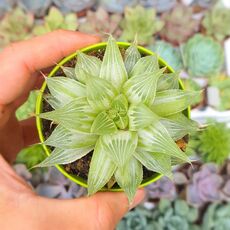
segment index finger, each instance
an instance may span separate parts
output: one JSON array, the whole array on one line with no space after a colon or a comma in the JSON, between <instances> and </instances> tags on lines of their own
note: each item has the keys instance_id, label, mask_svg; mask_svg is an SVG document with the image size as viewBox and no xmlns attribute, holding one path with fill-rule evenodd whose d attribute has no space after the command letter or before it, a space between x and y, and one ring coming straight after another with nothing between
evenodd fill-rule
<instances>
[{"instance_id":1,"label":"index finger","mask_svg":"<svg viewBox=\"0 0 230 230\"><path fill-rule=\"evenodd\" d=\"M0 80L0 104L4 105L8 104L12 102L21 95L22 95L25 88L33 80L33 73L39 70L50 66L57 62L64 57L77 50L91 44L99 42L99 38L78 32L69 31L61 30L57 30L59 31L52 32L42 36L36 37L32 39L13 44L12 44L0 53L0 63L1 67Z\"/></svg>"}]
</instances>

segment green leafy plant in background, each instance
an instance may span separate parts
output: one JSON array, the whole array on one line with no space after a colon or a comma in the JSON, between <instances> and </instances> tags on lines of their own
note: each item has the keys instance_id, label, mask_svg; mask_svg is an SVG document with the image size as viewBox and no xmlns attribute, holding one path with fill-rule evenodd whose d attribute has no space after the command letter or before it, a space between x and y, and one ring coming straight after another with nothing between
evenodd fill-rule
<instances>
[{"instance_id":1,"label":"green leafy plant in background","mask_svg":"<svg viewBox=\"0 0 230 230\"><path fill-rule=\"evenodd\" d=\"M145 7L148 8L152 7L152 8L156 9L157 12L161 13L167 11L171 9L175 6L177 1L175 0L139 0L139 4L140 4Z\"/></svg>"},{"instance_id":2,"label":"green leafy plant in background","mask_svg":"<svg viewBox=\"0 0 230 230\"><path fill-rule=\"evenodd\" d=\"M224 58L223 50L220 44L215 41L210 37L204 36L200 34L198 34L194 36L184 45L183 50L183 57L184 63L190 75L196 77L211 77L216 75L219 74L223 66Z\"/></svg>"},{"instance_id":3,"label":"green leafy plant in background","mask_svg":"<svg viewBox=\"0 0 230 230\"><path fill-rule=\"evenodd\" d=\"M42 162L38 166L45 167L57 164L65 164L73 162L83 157L94 149L88 176L88 194L93 194L102 188L114 175L117 183L125 192L131 202L139 185L142 183L143 165L152 171L171 177L171 165L180 162L189 162L188 158L174 142L192 131L197 130L197 126L182 113L199 93L172 88L171 82L175 82L173 74L164 73L166 69L159 67L157 55L141 56L135 44L133 44L124 52L124 61L115 39L110 37L107 44L103 60L80 52L76 53L78 58L74 71L66 71L68 77L57 77L45 78L51 95L46 95L46 99L55 110L39 114L40 118L51 120L58 125L51 135L43 144L55 147L54 151Z\"/></svg>"},{"instance_id":4,"label":"green leafy plant in background","mask_svg":"<svg viewBox=\"0 0 230 230\"><path fill-rule=\"evenodd\" d=\"M18 120L23 120L33 116L35 113L35 106L38 93L37 91L31 91L31 92L27 100L23 105L18 108L16 112L16 116Z\"/></svg>"},{"instance_id":5,"label":"green leafy plant in background","mask_svg":"<svg viewBox=\"0 0 230 230\"><path fill-rule=\"evenodd\" d=\"M220 41L224 40L224 38L230 35L230 9L229 9L216 5L216 6L212 8L207 12L206 13L204 18L202 22L202 24L206 30L206 32L207 34L212 36L218 40Z\"/></svg>"},{"instance_id":6,"label":"green leafy plant in background","mask_svg":"<svg viewBox=\"0 0 230 230\"><path fill-rule=\"evenodd\" d=\"M111 15L101 7L99 7L95 12L93 11L87 11L86 20L86 21L80 24L78 29L79 31L91 34L99 34L102 38L102 40L107 40L108 34L107 36L108 33L113 35L113 37L117 38L121 35L121 31L119 27L119 23L120 23L122 19L122 15L117 13L118 14L113 14Z\"/></svg>"},{"instance_id":7,"label":"green leafy plant in background","mask_svg":"<svg viewBox=\"0 0 230 230\"><path fill-rule=\"evenodd\" d=\"M210 205L205 213L203 220L202 229L209 230L228 230L230 227L230 204L229 204L214 203Z\"/></svg>"},{"instance_id":8,"label":"green leafy plant in background","mask_svg":"<svg viewBox=\"0 0 230 230\"><path fill-rule=\"evenodd\" d=\"M18 8L15 8L15 9L5 15L1 21L0 26L0 49L9 44L12 42L23 40L30 38L32 34L32 30L34 22L34 18L32 14L28 13L25 13L22 9Z\"/></svg>"},{"instance_id":9,"label":"green leafy plant in background","mask_svg":"<svg viewBox=\"0 0 230 230\"><path fill-rule=\"evenodd\" d=\"M28 169L29 169L36 165L40 162L44 160L46 156L44 152L43 147L41 145L37 144L37 145L32 146L24 149L19 152L17 156L15 164L16 163L18 163L25 164Z\"/></svg>"},{"instance_id":10,"label":"green leafy plant in background","mask_svg":"<svg viewBox=\"0 0 230 230\"><path fill-rule=\"evenodd\" d=\"M37 144L38 145L34 145L27 148L22 149L18 154L15 163L21 163L25 164L27 168L30 168L36 165L40 162L45 159L45 154L43 149L41 145ZM31 92L27 100L23 105L18 108L16 112L16 116L18 120L24 120L34 116L35 112L35 106L38 93L37 91L31 91Z\"/></svg>"},{"instance_id":11,"label":"green leafy plant in background","mask_svg":"<svg viewBox=\"0 0 230 230\"><path fill-rule=\"evenodd\" d=\"M66 15L63 15L57 8L53 7L51 7L47 16L44 17L44 23L43 21L41 25L36 25L33 30L33 33L36 35L40 35L59 29L76 30L78 26L77 17L74 13L70 13Z\"/></svg>"},{"instance_id":12,"label":"green leafy plant in background","mask_svg":"<svg viewBox=\"0 0 230 230\"><path fill-rule=\"evenodd\" d=\"M192 142L190 142L193 146L189 145L189 149L190 147L201 156L204 162L213 162L217 164L222 164L228 157L230 153L230 130L225 123L223 123L213 122L206 128L202 131L196 134L191 136Z\"/></svg>"},{"instance_id":13,"label":"green leafy plant in background","mask_svg":"<svg viewBox=\"0 0 230 230\"><path fill-rule=\"evenodd\" d=\"M124 7L131 6L135 6L138 1L139 0L97 0L99 6L103 7L106 11L114 13L123 13L124 9L126 8Z\"/></svg>"},{"instance_id":14,"label":"green leafy plant in background","mask_svg":"<svg viewBox=\"0 0 230 230\"><path fill-rule=\"evenodd\" d=\"M17 2L20 7L28 12L32 13L39 17L43 16L45 15L47 10L50 6L52 2L52 0L38 0L34 1L28 0L18 0Z\"/></svg>"},{"instance_id":15,"label":"green leafy plant in background","mask_svg":"<svg viewBox=\"0 0 230 230\"><path fill-rule=\"evenodd\" d=\"M179 49L174 47L169 43L162 41L156 41L155 44L148 46L148 48L156 53L162 58L175 70L181 70L183 66L182 58L180 53Z\"/></svg>"},{"instance_id":16,"label":"green leafy plant in background","mask_svg":"<svg viewBox=\"0 0 230 230\"><path fill-rule=\"evenodd\" d=\"M176 230L200 230L201 228L197 225L194 224L198 217L198 209L194 208L190 206L184 201L179 199L172 202L165 199L161 199L158 205L154 209L150 210L143 208L144 207L139 207L128 213L117 226L117 230Z\"/></svg>"},{"instance_id":17,"label":"green leafy plant in background","mask_svg":"<svg viewBox=\"0 0 230 230\"><path fill-rule=\"evenodd\" d=\"M75 12L79 12L86 9L91 7L95 4L96 0L76 0L53 0L54 4L64 13Z\"/></svg>"},{"instance_id":18,"label":"green leafy plant in background","mask_svg":"<svg viewBox=\"0 0 230 230\"><path fill-rule=\"evenodd\" d=\"M181 43L186 42L190 36L191 37L198 29L199 21L192 18L193 14L192 9L181 4L179 4L170 11L165 13L161 16L161 19L165 22L165 26L163 28L160 32L160 36L165 40L175 45L181 45Z\"/></svg>"},{"instance_id":19,"label":"green leafy plant in background","mask_svg":"<svg viewBox=\"0 0 230 230\"><path fill-rule=\"evenodd\" d=\"M121 27L123 30L120 40L125 41L133 41L136 35L137 35L138 40L139 44L145 45L150 44L153 40L153 35L160 31L163 28L164 24L161 20L157 19L156 15L156 11L153 9L144 9L144 8L140 6L136 6L135 8L131 8L127 7L125 10L125 13L124 18L121 23Z\"/></svg>"}]
</instances>

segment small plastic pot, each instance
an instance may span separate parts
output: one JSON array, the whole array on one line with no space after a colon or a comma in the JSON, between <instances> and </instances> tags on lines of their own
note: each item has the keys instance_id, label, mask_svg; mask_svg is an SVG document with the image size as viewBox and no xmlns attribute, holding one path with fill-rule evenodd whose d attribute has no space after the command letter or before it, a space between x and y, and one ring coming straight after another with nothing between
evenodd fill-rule
<instances>
[{"instance_id":1,"label":"small plastic pot","mask_svg":"<svg viewBox=\"0 0 230 230\"><path fill-rule=\"evenodd\" d=\"M61 165L56 165L56 168L64 175L72 181L82 186L87 188L87 181L80 177L73 175L67 173ZM77 53L73 53L62 60L54 67L48 76L49 77L50 77L54 76L57 71L59 70L60 66L63 66L64 64L77 56ZM37 99L36 106L36 113L37 115L42 112L43 102L42 103L43 94L45 90L46 86L46 82L44 82L40 90L40 92ZM162 174L155 173L150 177L142 181L142 183L139 187L144 187L156 181L161 178ZM82 52L87 53L91 51L102 49L105 49L107 43L98 43L98 44L86 47L86 48L81 49ZM45 140L42 130L42 119L41 119L37 116L36 117L36 123L39 136L41 142L43 143ZM138 46L139 52L145 56L154 54L155 53L151 51L140 46ZM173 72L175 71L162 59L158 57L159 63L161 67L167 66L168 71ZM121 42L117 42L117 43L119 47L127 49L130 45L130 43ZM47 156L49 156L51 152L48 146L44 145L43 146L43 147ZM188 117L190 117L190 108L187 108L184 112L184 114ZM103 189L101 190L118 191L122 191L119 187L117 188L107 189ZM184 89L182 82L179 79L180 89Z\"/></svg>"}]
</instances>

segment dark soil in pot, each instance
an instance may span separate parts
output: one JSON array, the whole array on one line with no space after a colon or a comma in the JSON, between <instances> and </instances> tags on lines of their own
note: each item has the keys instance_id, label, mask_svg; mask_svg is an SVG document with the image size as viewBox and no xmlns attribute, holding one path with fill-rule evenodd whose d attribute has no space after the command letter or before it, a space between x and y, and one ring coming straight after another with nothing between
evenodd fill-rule
<instances>
[{"instance_id":1,"label":"dark soil in pot","mask_svg":"<svg viewBox=\"0 0 230 230\"><path fill-rule=\"evenodd\" d=\"M72 175L78 176L85 180L87 180L88 176L89 168L93 152L92 150L90 153L78 160L72 163L64 165L63 167L67 173L71 174ZM52 121L42 119L42 131L45 139L47 139L51 134L55 128L57 124L53 124ZM89 52L90 55L95 56L102 60L104 55L104 49L100 49L98 50ZM154 176L155 172L149 171L147 168L143 167L143 180L145 180ZM42 105L42 112L48 112L53 110L53 109L43 98ZM188 143L188 137L184 137L183 139L179 140L178 145L183 151L186 146L187 141ZM74 67L76 63L77 59L75 58L65 63L64 66L69 67ZM60 67L59 70L53 75L57 77L60 76L66 76ZM46 88L43 94L49 93L49 91L47 87ZM121 48L121 53L124 54L125 50L124 48ZM52 151L54 149L51 147L48 148ZM117 183L113 187L118 187Z\"/></svg>"}]
</instances>

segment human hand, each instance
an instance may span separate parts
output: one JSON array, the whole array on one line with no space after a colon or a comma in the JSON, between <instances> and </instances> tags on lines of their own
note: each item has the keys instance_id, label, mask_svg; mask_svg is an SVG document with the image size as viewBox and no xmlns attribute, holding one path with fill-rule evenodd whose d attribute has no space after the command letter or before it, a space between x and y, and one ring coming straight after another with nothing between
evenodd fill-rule
<instances>
[{"instance_id":1,"label":"human hand","mask_svg":"<svg viewBox=\"0 0 230 230\"><path fill-rule=\"evenodd\" d=\"M99 38L75 32L65 31L58 31L26 41L11 45L0 54L1 71L0 76L0 166L0 224L1 230L28 229L39 230L62 229L101 230L114 229L116 224L129 209L127 199L124 193L109 193L111 192L98 193L91 197L69 200L56 200L37 196L25 182L19 177L15 173L5 160L12 163L20 149L30 144L36 143L38 141L34 118L20 122L18 122L15 116L15 111L26 99L31 89L41 85L41 79L39 76L39 70L45 69L69 54L82 47L98 42ZM138 204L144 198L144 190L139 190L136 195L132 207Z\"/></svg>"}]
</instances>

